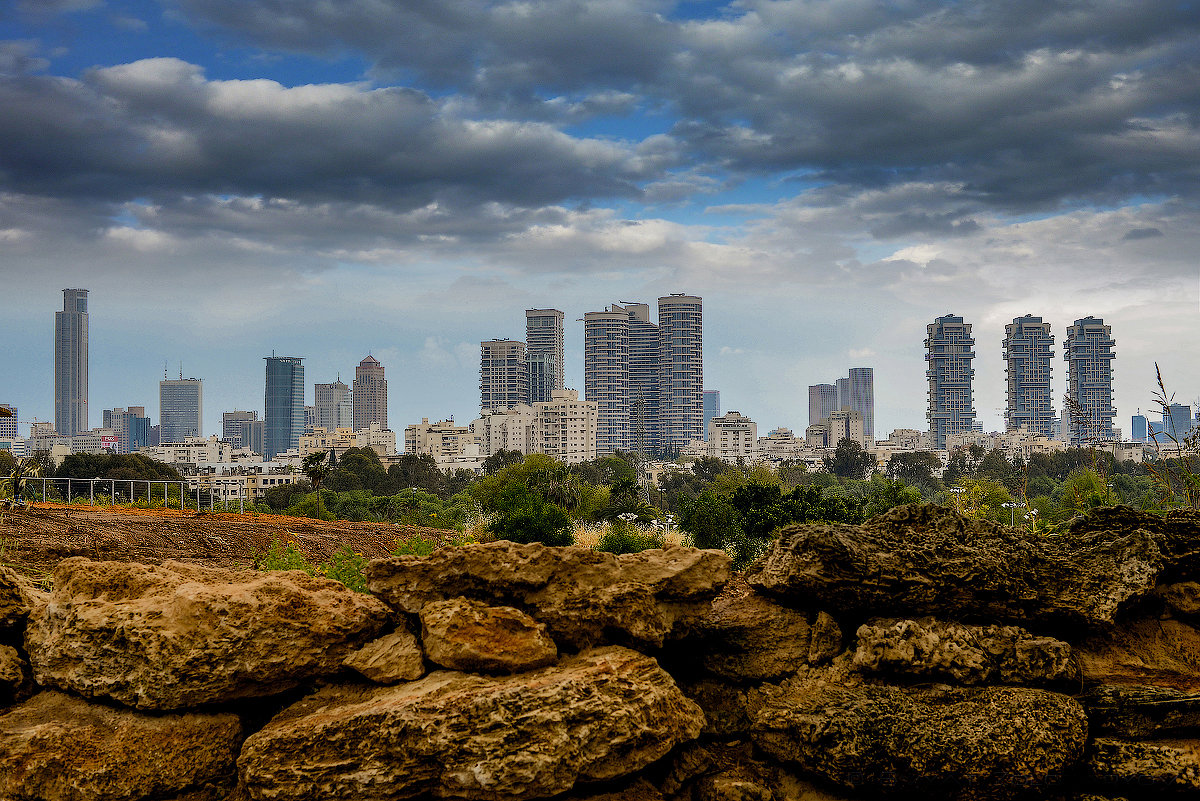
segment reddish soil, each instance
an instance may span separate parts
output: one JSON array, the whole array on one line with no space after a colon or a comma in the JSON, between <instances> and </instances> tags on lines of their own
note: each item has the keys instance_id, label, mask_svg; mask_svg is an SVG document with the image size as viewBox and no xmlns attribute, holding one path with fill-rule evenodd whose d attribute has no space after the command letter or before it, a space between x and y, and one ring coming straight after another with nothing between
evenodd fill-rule
<instances>
[{"instance_id":1,"label":"reddish soil","mask_svg":"<svg viewBox=\"0 0 1200 801\"><path fill-rule=\"evenodd\" d=\"M293 543L314 563L326 561L332 553L345 545L370 558L386 556L398 541L419 535L439 542L452 532L382 523L329 522L278 515L196 513L192 511L81 507L56 504L35 504L24 511L5 512L0 527L0 562L39 578L49 573L60 560L72 556L155 564L169 559L218 567L250 567L267 549L273 540Z\"/></svg>"}]
</instances>

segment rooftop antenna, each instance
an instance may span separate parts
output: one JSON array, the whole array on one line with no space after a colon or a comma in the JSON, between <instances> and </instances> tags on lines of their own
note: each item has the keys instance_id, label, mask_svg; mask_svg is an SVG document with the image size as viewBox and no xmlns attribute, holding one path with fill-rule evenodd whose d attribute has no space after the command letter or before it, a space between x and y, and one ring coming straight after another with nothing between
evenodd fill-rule
<instances>
[{"instance_id":1,"label":"rooftop antenna","mask_svg":"<svg viewBox=\"0 0 1200 801\"><path fill-rule=\"evenodd\" d=\"M169 379L168 378L168 364L167 360L164 360L164 381Z\"/></svg>"},{"instance_id":2,"label":"rooftop antenna","mask_svg":"<svg viewBox=\"0 0 1200 801\"><path fill-rule=\"evenodd\" d=\"M179 365L179 379L182 380L183 378L182 363L180 360Z\"/></svg>"}]
</instances>

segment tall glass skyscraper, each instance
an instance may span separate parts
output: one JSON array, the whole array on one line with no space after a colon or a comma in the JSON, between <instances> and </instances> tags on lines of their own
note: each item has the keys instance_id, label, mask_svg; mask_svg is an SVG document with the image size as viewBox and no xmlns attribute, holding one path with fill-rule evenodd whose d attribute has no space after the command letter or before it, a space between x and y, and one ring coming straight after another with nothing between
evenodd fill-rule
<instances>
[{"instance_id":1,"label":"tall glass skyscraper","mask_svg":"<svg viewBox=\"0 0 1200 801\"><path fill-rule=\"evenodd\" d=\"M1051 379L1054 340L1049 322L1043 322L1041 317L1026 315L1015 319L1005 327L1006 336L1003 342L1003 357L1006 362L1007 390L1007 403L1005 415L1006 430L1013 431L1023 426L1032 432L1051 437L1055 415L1052 402Z\"/></svg>"},{"instance_id":2,"label":"tall glass skyscraper","mask_svg":"<svg viewBox=\"0 0 1200 801\"><path fill-rule=\"evenodd\" d=\"M160 382L160 443L183 443L187 437L202 437L202 403L203 387L202 380L193 378L175 380L165 379Z\"/></svg>"},{"instance_id":3,"label":"tall glass skyscraper","mask_svg":"<svg viewBox=\"0 0 1200 801\"><path fill-rule=\"evenodd\" d=\"M501 411L529 402L529 374L525 342L505 339L481 341L480 380L481 412Z\"/></svg>"},{"instance_id":4,"label":"tall glass skyscraper","mask_svg":"<svg viewBox=\"0 0 1200 801\"><path fill-rule=\"evenodd\" d=\"M328 433L340 428L353 428L353 406L351 388L339 379L332 383L314 383L314 403L316 414L315 426L324 427Z\"/></svg>"},{"instance_id":5,"label":"tall glass skyscraper","mask_svg":"<svg viewBox=\"0 0 1200 801\"><path fill-rule=\"evenodd\" d=\"M353 416L352 425L355 431L369 428L372 423L379 423L382 429L388 429L387 408L387 385L384 368L381 363L369 354L357 366L352 392L352 400Z\"/></svg>"},{"instance_id":6,"label":"tall glass skyscraper","mask_svg":"<svg viewBox=\"0 0 1200 801\"><path fill-rule=\"evenodd\" d=\"M55 431L63 435L71 435L88 430L88 289L63 289L63 311L55 313L55 330L54 347L55 361L54 384L55 406Z\"/></svg>"},{"instance_id":7,"label":"tall glass skyscraper","mask_svg":"<svg viewBox=\"0 0 1200 801\"><path fill-rule=\"evenodd\" d=\"M304 430L305 421L304 398L304 370L302 357L272 357L264 357L266 364L265 385L264 456L268 459L290 449L299 447L299 440Z\"/></svg>"},{"instance_id":8,"label":"tall glass skyscraper","mask_svg":"<svg viewBox=\"0 0 1200 801\"><path fill-rule=\"evenodd\" d=\"M975 355L973 348L975 342L971 335L971 326L958 316L946 315L927 325L926 351L928 390L928 419L935 448L945 449L949 435L971 430L975 419L972 385L974 373L972 362Z\"/></svg>"},{"instance_id":9,"label":"tall glass skyscraper","mask_svg":"<svg viewBox=\"0 0 1200 801\"><path fill-rule=\"evenodd\" d=\"M861 414L863 423L863 437L870 444L873 440L874 435L873 422L874 402L873 389L873 368L865 367L849 368L847 381L848 401L845 405L853 411L857 411Z\"/></svg>"},{"instance_id":10,"label":"tall glass skyscraper","mask_svg":"<svg viewBox=\"0 0 1200 801\"><path fill-rule=\"evenodd\" d=\"M1070 443L1077 445L1097 440L1106 441L1114 438L1113 423L1116 414L1112 400L1112 362L1115 357L1115 341L1111 335L1111 327L1104 324L1103 319L1088 316L1077 320L1068 328L1064 346L1064 358L1068 364L1068 395L1078 406L1077 412L1071 415L1070 428Z\"/></svg>"},{"instance_id":11,"label":"tall glass skyscraper","mask_svg":"<svg viewBox=\"0 0 1200 801\"><path fill-rule=\"evenodd\" d=\"M564 313L556 309L527 309L526 313L526 346L529 374L529 403L552 401L552 390L564 388Z\"/></svg>"},{"instance_id":12,"label":"tall glass skyscraper","mask_svg":"<svg viewBox=\"0 0 1200 801\"><path fill-rule=\"evenodd\" d=\"M818 384L808 386L809 409L808 414L808 425L814 425L828 419L831 414L839 409L838 390L836 384Z\"/></svg>"},{"instance_id":13,"label":"tall glass skyscraper","mask_svg":"<svg viewBox=\"0 0 1200 801\"><path fill-rule=\"evenodd\" d=\"M708 440L708 426L710 421L715 418L721 416L720 390L704 390L703 395L703 415L702 426L704 434L704 439Z\"/></svg>"}]
</instances>

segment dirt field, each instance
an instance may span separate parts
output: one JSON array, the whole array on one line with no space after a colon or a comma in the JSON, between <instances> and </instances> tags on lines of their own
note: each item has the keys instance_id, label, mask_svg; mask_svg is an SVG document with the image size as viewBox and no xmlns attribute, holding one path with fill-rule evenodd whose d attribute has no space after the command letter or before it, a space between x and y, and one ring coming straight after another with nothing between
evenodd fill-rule
<instances>
[{"instance_id":1,"label":"dirt field","mask_svg":"<svg viewBox=\"0 0 1200 801\"><path fill-rule=\"evenodd\" d=\"M247 514L215 514L157 510L109 509L38 503L23 511L5 512L0 527L0 561L34 577L46 576L60 560L72 556L152 563L171 559L210 566L229 567L252 566L256 557L264 553L273 539L294 543L312 562L322 562L345 544L368 557L386 556L399 540L419 535L439 541L451 532L381 523L329 522L275 515Z\"/></svg>"}]
</instances>

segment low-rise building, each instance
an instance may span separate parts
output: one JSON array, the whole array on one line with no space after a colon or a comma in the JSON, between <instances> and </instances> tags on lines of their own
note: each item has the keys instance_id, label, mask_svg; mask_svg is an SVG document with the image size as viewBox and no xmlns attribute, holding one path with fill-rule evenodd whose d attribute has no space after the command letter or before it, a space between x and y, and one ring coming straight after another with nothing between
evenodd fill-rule
<instances>
[{"instance_id":1,"label":"low-rise building","mask_svg":"<svg viewBox=\"0 0 1200 801\"><path fill-rule=\"evenodd\" d=\"M729 463L752 463L758 459L757 442L757 424L737 411L730 411L720 417L715 417L709 422L708 441L708 455Z\"/></svg>"},{"instance_id":2,"label":"low-rise building","mask_svg":"<svg viewBox=\"0 0 1200 801\"><path fill-rule=\"evenodd\" d=\"M436 459L461 455L471 446L477 447L475 435L469 426L456 426L452 419L430 423L429 418L422 418L421 423L405 426L404 445L405 453L421 455L428 454Z\"/></svg>"}]
</instances>

